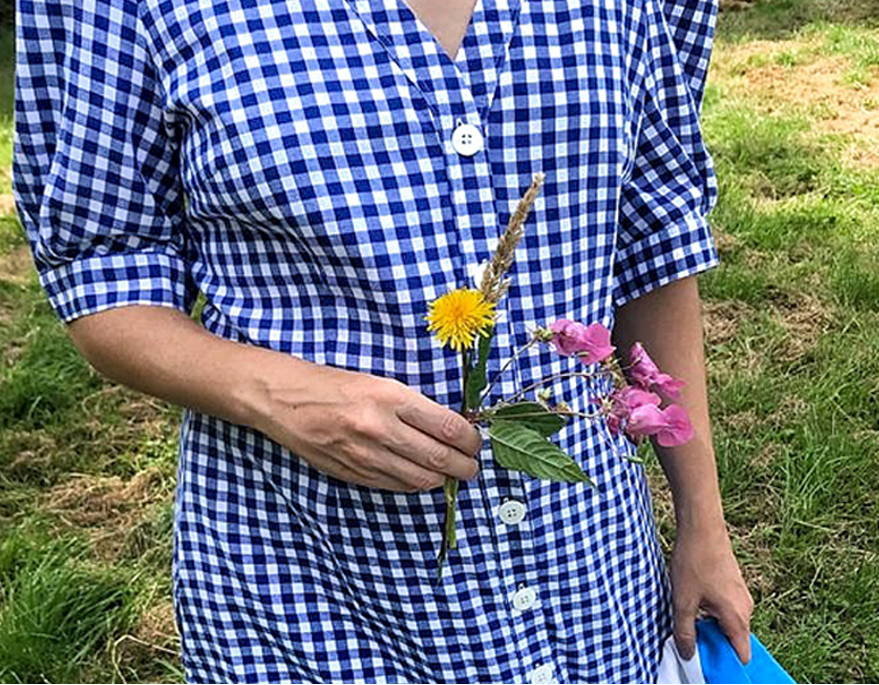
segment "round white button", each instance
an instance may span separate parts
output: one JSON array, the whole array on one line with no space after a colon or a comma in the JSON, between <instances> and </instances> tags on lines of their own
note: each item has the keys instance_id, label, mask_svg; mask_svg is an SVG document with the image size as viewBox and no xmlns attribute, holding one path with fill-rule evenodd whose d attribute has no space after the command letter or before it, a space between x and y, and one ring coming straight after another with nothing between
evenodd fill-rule
<instances>
[{"instance_id":1,"label":"round white button","mask_svg":"<svg viewBox=\"0 0 879 685\"><path fill-rule=\"evenodd\" d=\"M512 602L515 609L520 611L524 611L532 607L537 598L536 592L531 588L526 586L521 588L514 594Z\"/></svg>"},{"instance_id":2,"label":"round white button","mask_svg":"<svg viewBox=\"0 0 879 685\"><path fill-rule=\"evenodd\" d=\"M452 143L453 147L458 154L467 157L472 157L483 149L484 140L481 131L476 126L469 124L460 124L455 129L452 136Z\"/></svg>"},{"instance_id":3,"label":"round white button","mask_svg":"<svg viewBox=\"0 0 879 685\"><path fill-rule=\"evenodd\" d=\"M534 685L547 685L553 681L553 664L545 664L538 667L533 670L531 676L531 683Z\"/></svg>"},{"instance_id":4,"label":"round white button","mask_svg":"<svg viewBox=\"0 0 879 685\"><path fill-rule=\"evenodd\" d=\"M499 515L502 522L508 525L515 525L521 522L524 518L526 513L526 509L524 504L516 500L508 500L499 507Z\"/></svg>"}]
</instances>

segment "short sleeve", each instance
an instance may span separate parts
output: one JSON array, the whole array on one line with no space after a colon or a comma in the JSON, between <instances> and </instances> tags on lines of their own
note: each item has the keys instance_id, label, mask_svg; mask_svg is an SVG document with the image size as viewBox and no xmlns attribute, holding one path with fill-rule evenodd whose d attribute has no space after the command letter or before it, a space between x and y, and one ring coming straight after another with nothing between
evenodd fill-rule
<instances>
[{"instance_id":1,"label":"short sleeve","mask_svg":"<svg viewBox=\"0 0 879 685\"><path fill-rule=\"evenodd\" d=\"M701 135L699 109L712 44L716 1L688 0L668 0L661 6L657 0L648 0L645 20L647 33L642 84L638 99L640 103L639 122L634 158L630 173L623 183L619 208L615 268L614 300L618 307L672 281L702 272L716 265L718 260L707 217L717 198L717 184L712 162Z\"/></svg>"},{"instance_id":2,"label":"short sleeve","mask_svg":"<svg viewBox=\"0 0 879 685\"><path fill-rule=\"evenodd\" d=\"M139 3L133 0L20 0L17 17L14 187L18 211L32 247L40 279L56 312L65 322L114 307L138 304L170 307L188 311L195 296L185 258L183 193L179 181L176 151L165 129L161 91L138 15Z\"/></svg>"},{"instance_id":3,"label":"short sleeve","mask_svg":"<svg viewBox=\"0 0 879 685\"><path fill-rule=\"evenodd\" d=\"M678 59L697 107L701 106L709 65L719 4L719 0L664 0L662 9Z\"/></svg>"}]
</instances>

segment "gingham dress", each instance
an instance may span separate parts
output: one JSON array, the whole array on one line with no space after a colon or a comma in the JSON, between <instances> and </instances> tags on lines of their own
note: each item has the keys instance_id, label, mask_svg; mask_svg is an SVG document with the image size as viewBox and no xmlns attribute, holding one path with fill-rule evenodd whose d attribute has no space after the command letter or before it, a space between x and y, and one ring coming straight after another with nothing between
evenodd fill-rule
<instances>
[{"instance_id":1,"label":"gingham dress","mask_svg":"<svg viewBox=\"0 0 879 685\"><path fill-rule=\"evenodd\" d=\"M708 269L717 260L705 218L717 191L697 119L717 8L713 0L478 0L462 48L452 60L401 0L19 0L15 172L18 205L49 300L64 321L132 303L190 310L198 290L207 298L201 322L213 334L326 364L399 379L451 408L461 405L459 358L426 335L424 316L430 299L471 281L471 269L489 256L513 208L536 171L548 176L512 273L515 282L503 305L490 372L539 325L561 317L613 325L615 308L661 284ZM652 680L669 622L669 593L642 468L624 459L630 448L601 422L574 421L557 438L598 486L546 483L497 468L486 445L480 478L461 486L458 545L438 583L435 568L444 508L442 490L403 495L355 486L327 477L255 430L187 410L181 436L173 579L186 676L193 681L567 682ZM570 362L544 350L529 354L492 394L493 401L542 376L570 368ZM584 408L590 391L573 382L556 386L556 396Z\"/></svg>"}]
</instances>

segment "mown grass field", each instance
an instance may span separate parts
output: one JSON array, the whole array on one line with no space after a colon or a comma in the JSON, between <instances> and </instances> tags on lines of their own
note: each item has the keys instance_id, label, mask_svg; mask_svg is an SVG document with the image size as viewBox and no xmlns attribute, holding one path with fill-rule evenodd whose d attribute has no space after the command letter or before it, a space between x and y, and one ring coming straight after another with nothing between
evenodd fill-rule
<instances>
[{"instance_id":1,"label":"mown grass field","mask_svg":"<svg viewBox=\"0 0 879 685\"><path fill-rule=\"evenodd\" d=\"M879 682L879 9L873 0L730 0L723 13L704 110L704 126L718 169L722 197L712 218L724 264L702 280L712 403L725 508L734 541L757 604L753 628L798 681ZM180 681L170 597L170 552L177 410L101 381L78 357L43 299L10 203L12 43L7 32L0 35L0 609L0 681ZM657 509L664 540L673 539L667 496L653 466Z\"/></svg>"}]
</instances>

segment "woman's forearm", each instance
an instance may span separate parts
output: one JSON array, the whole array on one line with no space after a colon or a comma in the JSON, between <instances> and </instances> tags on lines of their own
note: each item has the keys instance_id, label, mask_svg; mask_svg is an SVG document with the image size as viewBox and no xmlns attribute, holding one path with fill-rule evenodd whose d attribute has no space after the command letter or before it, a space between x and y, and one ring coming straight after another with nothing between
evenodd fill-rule
<instances>
[{"instance_id":1,"label":"woman's forearm","mask_svg":"<svg viewBox=\"0 0 879 685\"><path fill-rule=\"evenodd\" d=\"M664 448L654 444L672 491L678 528L706 530L724 526L708 410L700 305L696 278L690 277L671 283L627 304L618 311L613 340L620 352L627 351L633 342L641 341L661 369L686 382L681 397L677 402L687 410L695 431L694 439L680 447Z\"/></svg>"},{"instance_id":2,"label":"woman's forearm","mask_svg":"<svg viewBox=\"0 0 879 685\"><path fill-rule=\"evenodd\" d=\"M282 361L275 352L222 339L211 334L182 312L168 308L148 306L130 306L113 309L78 319L69 325L69 333L80 352L98 371L112 380L164 400L244 425L254 425L261 409L264 381ZM291 358L283 358L284 373L290 374L291 365L301 364L301 374L308 374L307 363Z\"/></svg>"}]
</instances>

